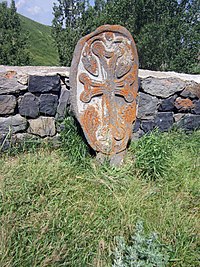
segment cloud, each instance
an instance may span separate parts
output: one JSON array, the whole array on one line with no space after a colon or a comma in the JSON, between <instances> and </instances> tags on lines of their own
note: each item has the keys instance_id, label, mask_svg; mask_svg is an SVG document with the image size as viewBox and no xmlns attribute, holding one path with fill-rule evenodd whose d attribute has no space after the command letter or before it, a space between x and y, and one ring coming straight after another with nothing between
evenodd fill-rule
<instances>
[{"instance_id":1,"label":"cloud","mask_svg":"<svg viewBox=\"0 0 200 267\"><path fill-rule=\"evenodd\" d=\"M40 14L42 10L41 7L37 6L32 6L34 7L27 8L27 10L30 14L35 15L39 14L39 12Z\"/></svg>"},{"instance_id":2,"label":"cloud","mask_svg":"<svg viewBox=\"0 0 200 267\"><path fill-rule=\"evenodd\" d=\"M18 2L17 0L16 7L17 8L19 8L25 4L26 4L27 0L19 0Z\"/></svg>"}]
</instances>

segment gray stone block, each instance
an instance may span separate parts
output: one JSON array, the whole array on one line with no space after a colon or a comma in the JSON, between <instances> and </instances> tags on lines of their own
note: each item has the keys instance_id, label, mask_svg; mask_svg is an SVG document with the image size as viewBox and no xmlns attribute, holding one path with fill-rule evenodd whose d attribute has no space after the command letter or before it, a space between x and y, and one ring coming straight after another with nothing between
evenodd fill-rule
<instances>
[{"instance_id":1,"label":"gray stone block","mask_svg":"<svg viewBox=\"0 0 200 267\"><path fill-rule=\"evenodd\" d=\"M60 79L61 78L57 75L51 76L38 76L30 75L29 78L28 88L29 92L36 93L56 92L59 92L61 88Z\"/></svg>"},{"instance_id":2,"label":"gray stone block","mask_svg":"<svg viewBox=\"0 0 200 267\"><path fill-rule=\"evenodd\" d=\"M45 115L54 116L56 113L57 108L58 104L58 97L57 95L49 94L42 94L40 97L40 113L44 114Z\"/></svg>"},{"instance_id":3,"label":"gray stone block","mask_svg":"<svg viewBox=\"0 0 200 267\"><path fill-rule=\"evenodd\" d=\"M144 119L152 119L154 118L158 108L160 102L157 97L154 97L144 93L142 93L140 91L139 95L138 112L137 118Z\"/></svg>"},{"instance_id":4,"label":"gray stone block","mask_svg":"<svg viewBox=\"0 0 200 267\"><path fill-rule=\"evenodd\" d=\"M39 100L36 96L31 93L27 93L22 97L20 98L18 102L19 106L19 111L20 115L24 116L28 118L35 118L39 116Z\"/></svg>"},{"instance_id":5,"label":"gray stone block","mask_svg":"<svg viewBox=\"0 0 200 267\"><path fill-rule=\"evenodd\" d=\"M40 136L41 137L50 136L54 136L56 133L55 123L55 119L51 117L42 117L42 116L36 119L32 119L28 121L29 123L28 133L29 133Z\"/></svg>"},{"instance_id":6,"label":"gray stone block","mask_svg":"<svg viewBox=\"0 0 200 267\"><path fill-rule=\"evenodd\" d=\"M16 78L8 78L0 76L0 95L5 94L14 94L18 93L22 91L26 91L27 90L27 86L23 85L19 83L18 82Z\"/></svg>"},{"instance_id":7,"label":"gray stone block","mask_svg":"<svg viewBox=\"0 0 200 267\"><path fill-rule=\"evenodd\" d=\"M199 115L200 115L200 100L195 100L193 101L194 105L194 108L192 109L192 113Z\"/></svg>"},{"instance_id":8,"label":"gray stone block","mask_svg":"<svg viewBox=\"0 0 200 267\"><path fill-rule=\"evenodd\" d=\"M16 106L17 100L16 102L16 97L12 95L0 95L0 115L8 115L14 113L14 111Z\"/></svg>"},{"instance_id":9,"label":"gray stone block","mask_svg":"<svg viewBox=\"0 0 200 267\"><path fill-rule=\"evenodd\" d=\"M69 94L70 96L69 90L65 89L67 88L62 87L61 90L61 92L58 105L57 109L56 118L58 120L63 120L65 118L67 105L69 101Z\"/></svg>"},{"instance_id":10,"label":"gray stone block","mask_svg":"<svg viewBox=\"0 0 200 267\"><path fill-rule=\"evenodd\" d=\"M177 124L178 126L187 131L192 131L200 128L200 115L190 114L186 114L186 115L182 117L182 118Z\"/></svg>"},{"instance_id":11,"label":"gray stone block","mask_svg":"<svg viewBox=\"0 0 200 267\"><path fill-rule=\"evenodd\" d=\"M19 114L5 118L0 118L0 133L2 134L6 134L10 132L13 133L15 133L26 130L27 126L27 120L24 118Z\"/></svg>"},{"instance_id":12,"label":"gray stone block","mask_svg":"<svg viewBox=\"0 0 200 267\"><path fill-rule=\"evenodd\" d=\"M154 96L163 97L161 98L166 98L174 94L183 90L185 86L185 82L179 79L173 78L169 78L165 79L165 78L160 79L151 77L149 77L145 79L142 79L141 84L141 86L144 91L145 92Z\"/></svg>"}]
</instances>

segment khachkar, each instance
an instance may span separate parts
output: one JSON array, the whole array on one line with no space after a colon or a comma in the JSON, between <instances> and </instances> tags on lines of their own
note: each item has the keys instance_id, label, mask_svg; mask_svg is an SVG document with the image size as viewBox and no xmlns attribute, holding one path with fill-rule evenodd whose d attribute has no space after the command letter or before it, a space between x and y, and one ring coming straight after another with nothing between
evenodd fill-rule
<instances>
[{"instance_id":1,"label":"khachkar","mask_svg":"<svg viewBox=\"0 0 200 267\"><path fill-rule=\"evenodd\" d=\"M71 99L72 108L83 130L87 140L90 145L97 153L97 158L103 161L105 157L109 159L111 164L116 165L121 163L126 152L127 146L132 134L132 125L136 117L136 99L138 87L138 58L135 43L130 33L124 27L117 25L105 25L98 28L90 34L80 39L75 49L72 64L70 71Z\"/></svg>"}]
</instances>

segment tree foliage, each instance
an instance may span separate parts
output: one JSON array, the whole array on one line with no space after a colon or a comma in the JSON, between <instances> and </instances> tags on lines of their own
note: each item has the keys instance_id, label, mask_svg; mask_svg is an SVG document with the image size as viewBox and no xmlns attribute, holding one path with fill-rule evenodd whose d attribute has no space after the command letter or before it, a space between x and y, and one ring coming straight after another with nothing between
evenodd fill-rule
<instances>
[{"instance_id":1,"label":"tree foliage","mask_svg":"<svg viewBox=\"0 0 200 267\"><path fill-rule=\"evenodd\" d=\"M29 55L27 51L27 38L23 32L21 26L19 17L16 11L15 2L16 1L12 0L9 8L6 1L0 3L0 64L9 65L25 65L30 63L30 59Z\"/></svg>"},{"instance_id":2,"label":"tree foliage","mask_svg":"<svg viewBox=\"0 0 200 267\"><path fill-rule=\"evenodd\" d=\"M119 24L126 27L132 34L136 42L139 55L140 67L155 70L172 70L181 72L200 73L200 66L198 61L200 48L200 4L199 0L106 0L95 0L92 7L87 0L57 0L58 3L54 5L53 33L57 46L60 57L60 63L63 65L70 65L74 48L79 38L92 31L98 26L104 24Z\"/></svg>"}]
</instances>

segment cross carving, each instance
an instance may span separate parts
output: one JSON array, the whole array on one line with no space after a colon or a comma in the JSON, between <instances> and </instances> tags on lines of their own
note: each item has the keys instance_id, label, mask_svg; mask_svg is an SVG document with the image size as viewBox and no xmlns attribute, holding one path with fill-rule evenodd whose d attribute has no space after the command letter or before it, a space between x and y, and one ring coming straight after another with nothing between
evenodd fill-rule
<instances>
[{"instance_id":1,"label":"cross carving","mask_svg":"<svg viewBox=\"0 0 200 267\"><path fill-rule=\"evenodd\" d=\"M127 102L131 103L134 99L135 97L134 93L131 89L131 87L134 82L134 76L130 73L119 79L114 79L114 81L110 80L112 81L107 80L102 82L96 81L90 78L88 74L80 74L79 79L79 80L84 86L84 91L82 92L80 97L81 101L86 103L90 102L91 98L97 96L106 94L107 92L110 94L114 93L116 95L123 96Z\"/></svg>"}]
</instances>

